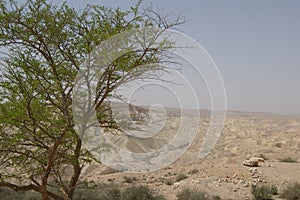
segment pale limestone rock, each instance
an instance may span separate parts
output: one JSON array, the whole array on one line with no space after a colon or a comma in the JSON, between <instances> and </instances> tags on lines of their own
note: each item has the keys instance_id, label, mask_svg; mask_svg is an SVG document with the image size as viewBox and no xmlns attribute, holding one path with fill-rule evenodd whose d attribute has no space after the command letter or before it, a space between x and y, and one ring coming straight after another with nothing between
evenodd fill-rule
<instances>
[{"instance_id":1,"label":"pale limestone rock","mask_svg":"<svg viewBox=\"0 0 300 200\"><path fill-rule=\"evenodd\" d=\"M244 166L253 167L258 167L259 162L264 162L264 159L262 158L256 157L252 157L248 160L245 160L243 163Z\"/></svg>"}]
</instances>

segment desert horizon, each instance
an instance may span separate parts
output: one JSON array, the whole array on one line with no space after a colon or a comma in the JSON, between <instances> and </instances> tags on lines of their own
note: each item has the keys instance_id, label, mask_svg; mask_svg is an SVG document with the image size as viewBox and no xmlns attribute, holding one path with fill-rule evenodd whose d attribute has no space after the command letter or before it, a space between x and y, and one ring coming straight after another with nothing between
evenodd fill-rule
<instances>
[{"instance_id":1,"label":"desert horizon","mask_svg":"<svg viewBox=\"0 0 300 200\"><path fill-rule=\"evenodd\" d=\"M201 190L206 192L210 195L218 194L223 199L252 199L251 186L255 185L270 184L276 185L279 191L283 191L286 186L299 180L300 168L300 140L299 136L300 126L300 120L291 116L287 116L253 112L243 112L229 111L226 117L223 131L217 143L207 157L199 159L199 150L208 127L209 121L209 116L201 115L200 120L201 126L195 139L184 154L171 165L150 173L130 173L125 171L119 172L109 167L100 167L100 165L92 165L86 168L82 177L92 182L110 183L111 182L122 185L126 188L134 185L145 184L162 194L169 200L175 199L177 192L187 187ZM130 138L126 139L120 139L121 136L115 136L119 138L114 140L121 148L128 148L132 152L147 152L168 143L162 139L158 145L154 139L141 141ZM171 115L162 132L164 136L168 135L172 138L172 131L177 130L176 122L180 116ZM259 158L264 161L255 166L245 166L243 163L252 158ZM177 176L184 174L186 177L182 180L176 180ZM124 177L133 179L132 183L128 181ZM276 199L280 199L279 195L275 195Z\"/></svg>"},{"instance_id":2,"label":"desert horizon","mask_svg":"<svg viewBox=\"0 0 300 200\"><path fill-rule=\"evenodd\" d=\"M0 200L300 200L300 66L300 25L300 1L260 0L245 1L187 0L183 1L165 0L136 0L132 1L116 0L0 0Z\"/></svg>"}]
</instances>

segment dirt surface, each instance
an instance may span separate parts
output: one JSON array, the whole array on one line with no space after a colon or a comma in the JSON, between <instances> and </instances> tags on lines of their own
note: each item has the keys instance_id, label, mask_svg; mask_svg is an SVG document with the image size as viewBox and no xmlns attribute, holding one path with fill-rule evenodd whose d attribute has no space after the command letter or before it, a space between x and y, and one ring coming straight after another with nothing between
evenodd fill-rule
<instances>
[{"instance_id":1,"label":"dirt surface","mask_svg":"<svg viewBox=\"0 0 300 200\"><path fill-rule=\"evenodd\" d=\"M222 134L214 148L205 159L198 159L199 149L202 143L208 127L209 116L201 116L200 121L201 127L196 139L186 153L172 165L151 173L136 173L118 172L98 164L93 164L85 169L81 178L89 182L104 183L112 183L119 184L123 187L130 186L136 184L145 184L159 193L164 195L168 200L176 199L176 193L184 187L195 188L204 191L211 195L217 195L224 199L252 199L251 190L251 185L264 184L274 184L278 187L280 192L287 184L300 180L300 119L270 114L232 112L227 116ZM253 156L263 158L266 162L260 162L258 167L251 167L243 166L243 161L248 159ZM167 126L162 134L169 135L176 129L177 116L172 116ZM180 173L188 176L183 180L176 182L176 179ZM124 175L133 179L132 183L127 183L124 178ZM131 147L130 141L127 141L126 146ZM143 151L148 150L144 146ZM136 142L133 146L137 147Z\"/></svg>"}]
</instances>

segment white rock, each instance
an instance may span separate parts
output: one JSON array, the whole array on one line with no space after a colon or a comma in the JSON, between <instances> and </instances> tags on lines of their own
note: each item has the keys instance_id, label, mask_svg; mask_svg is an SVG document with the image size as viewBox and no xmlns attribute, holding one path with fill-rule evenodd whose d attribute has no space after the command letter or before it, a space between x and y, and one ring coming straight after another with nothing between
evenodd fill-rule
<instances>
[{"instance_id":1,"label":"white rock","mask_svg":"<svg viewBox=\"0 0 300 200\"><path fill-rule=\"evenodd\" d=\"M264 159L262 158L256 157L252 157L248 160L245 160L243 163L244 166L253 167L258 167L259 162L264 162Z\"/></svg>"}]
</instances>

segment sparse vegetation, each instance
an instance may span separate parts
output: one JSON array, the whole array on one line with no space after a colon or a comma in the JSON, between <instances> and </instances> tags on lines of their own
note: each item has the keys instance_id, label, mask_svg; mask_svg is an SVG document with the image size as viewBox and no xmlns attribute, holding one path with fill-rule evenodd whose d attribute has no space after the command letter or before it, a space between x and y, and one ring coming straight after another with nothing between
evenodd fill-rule
<instances>
[{"instance_id":1,"label":"sparse vegetation","mask_svg":"<svg viewBox=\"0 0 300 200\"><path fill-rule=\"evenodd\" d=\"M39 194L35 192L15 192L14 190L6 188L0 188L0 196L1 200L40 200L41 198Z\"/></svg>"},{"instance_id":2,"label":"sparse vegetation","mask_svg":"<svg viewBox=\"0 0 300 200\"><path fill-rule=\"evenodd\" d=\"M199 172L199 170L197 169L192 169L190 172L190 174L195 174Z\"/></svg>"},{"instance_id":3,"label":"sparse vegetation","mask_svg":"<svg viewBox=\"0 0 300 200\"><path fill-rule=\"evenodd\" d=\"M101 186L93 189L89 188L80 189L76 190L73 200L166 200L162 195L157 195L151 190L145 186L137 186L128 188L121 192L121 190L115 186L111 186L110 188L104 188ZM41 200L40 194L33 192L16 192L11 189L4 188L0 188L0 196L1 200Z\"/></svg>"},{"instance_id":4,"label":"sparse vegetation","mask_svg":"<svg viewBox=\"0 0 300 200\"><path fill-rule=\"evenodd\" d=\"M85 189L77 189L74 195L73 199L76 200L105 200L104 195L104 194L98 192L97 190L84 188Z\"/></svg>"},{"instance_id":5,"label":"sparse vegetation","mask_svg":"<svg viewBox=\"0 0 300 200\"><path fill-rule=\"evenodd\" d=\"M110 190L105 194L104 198L105 197L106 199L104 200L121 200L121 196L122 196L121 192L118 188L114 188Z\"/></svg>"},{"instance_id":6,"label":"sparse vegetation","mask_svg":"<svg viewBox=\"0 0 300 200\"><path fill-rule=\"evenodd\" d=\"M300 200L300 183L294 183L289 185L283 190L283 191L281 195L279 196L282 198L288 200Z\"/></svg>"},{"instance_id":7,"label":"sparse vegetation","mask_svg":"<svg viewBox=\"0 0 300 200\"><path fill-rule=\"evenodd\" d=\"M210 198L207 194L201 191L195 190L197 189L193 190L192 190L188 188L184 188L184 189L177 193L177 195L176 195L178 200L209 200Z\"/></svg>"},{"instance_id":8,"label":"sparse vegetation","mask_svg":"<svg viewBox=\"0 0 300 200\"><path fill-rule=\"evenodd\" d=\"M115 186L110 186L110 188L105 188L99 187L92 189L91 188L79 189L77 190L74 196L74 200L121 200L121 196L122 194L120 189Z\"/></svg>"},{"instance_id":9,"label":"sparse vegetation","mask_svg":"<svg viewBox=\"0 0 300 200\"><path fill-rule=\"evenodd\" d=\"M296 163L298 162L294 159L290 157L285 157L287 158L283 158L279 160L281 162L292 163Z\"/></svg>"},{"instance_id":10,"label":"sparse vegetation","mask_svg":"<svg viewBox=\"0 0 300 200\"><path fill-rule=\"evenodd\" d=\"M188 176L184 174L178 174L175 179L176 182L179 182L187 178L188 178Z\"/></svg>"},{"instance_id":11,"label":"sparse vegetation","mask_svg":"<svg viewBox=\"0 0 300 200\"><path fill-rule=\"evenodd\" d=\"M127 183L132 183L138 180L137 179L136 177L124 176L123 179L124 177L124 182Z\"/></svg>"},{"instance_id":12,"label":"sparse vegetation","mask_svg":"<svg viewBox=\"0 0 300 200\"><path fill-rule=\"evenodd\" d=\"M277 195L278 193L277 187L274 185L262 185L258 186L252 186L251 192L255 200L271 200L273 195Z\"/></svg>"},{"instance_id":13,"label":"sparse vegetation","mask_svg":"<svg viewBox=\"0 0 300 200\"><path fill-rule=\"evenodd\" d=\"M222 200L221 197L217 196L214 196L210 199L213 200Z\"/></svg>"},{"instance_id":14,"label":"sparse vegetation","mask_svg":"<svg viewBox=\"0 0 300 200\"><path fill-rule=\"evenodd\" d=\"M165 198L163 196L159 195L155 195L153 191L151 191L148 187L144 186L135 186L133 187L127 188L122 194L122 200L165 200Z\"/></svg>"},{"instance_id":15,"label":"sparse vegetation","mask_svg":"<svg viewBox=\"0 0 300 200\"><path fill-rule=\"evenodd\" d=\"M167 178L163 180L163 184L164 183L167 185L173 185L174 183L174 179L172 178Z\"/></svg>"}]
</instances>

